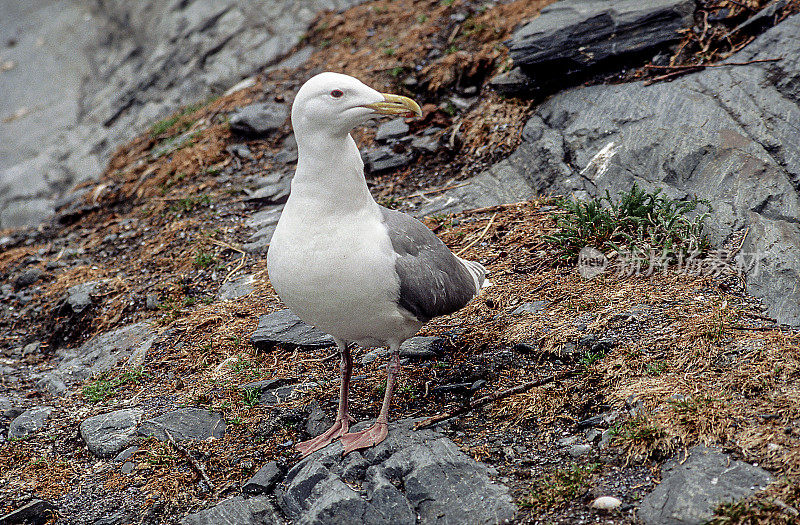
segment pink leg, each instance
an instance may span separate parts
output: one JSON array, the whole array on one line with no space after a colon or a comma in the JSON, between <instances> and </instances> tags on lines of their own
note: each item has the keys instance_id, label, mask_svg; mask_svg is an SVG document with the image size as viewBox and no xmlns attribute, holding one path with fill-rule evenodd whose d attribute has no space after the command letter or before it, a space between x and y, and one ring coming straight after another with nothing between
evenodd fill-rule
<instances>
[{"instance_id":1,"label":"pink leg","mask_svg":"<svg viewBox=\"0 0 800 525\"><path fill-rule=\"evenodd\" d=\"M400 366L398 353L398 349L393 345L390 361L387 367L387 379L384 400L378 417L374 425L360 432L346 434L341 437L341 441L344 447L343 456L355 450L368 448L382 442L388 434L388 413L397 375L400 371Z\"/></svg>"},{"instance_id":2,"label":"pink leg","mask_svg":"<svg viewBox=\"0 0 800 525\"><path fill-rule=\"evenodd\" d=\"M348 349L346 343L337 342L341 353L341 361L340 365L341 377L339 406L335 422L326 432L310 440L295 444L295 449L302 453L304 457L328 445L334 439L347 433L352 419L349 414L348 403L349 387L352 369L352 358Z\"/></svg>"}]
</instances>

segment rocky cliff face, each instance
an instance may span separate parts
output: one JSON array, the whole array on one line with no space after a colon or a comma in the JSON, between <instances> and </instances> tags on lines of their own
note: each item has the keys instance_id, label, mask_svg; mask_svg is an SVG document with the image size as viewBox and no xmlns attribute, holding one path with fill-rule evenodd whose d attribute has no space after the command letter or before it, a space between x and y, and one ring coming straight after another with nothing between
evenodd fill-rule
<instances>
[{"instance_id":1,"label":"rocky cliff face","mask_svg":"<svg viewBox=\"0 0 800 525\"><path fill-rule=\"evenodd\" d=\"M0 58L11 67L0 73L0 89L4 94L0 106L0 228L34 225L51 214L59 197L74 183L100 175L114 149L181 105L218 95L245 77L275 64L300 41L312 20L322 9L341 10L358 2L351 0L322 0L266 2L185 0L132 2L105 0L50 0L32 5L11 0L0 1L3 34L11 36L0 44Z\"/></svg>"},{"instance_id":2,"label":"rocky cliff face","mask_svg":"<svg viewBox=\"0 0 800 525\"><path fill-rule=\"evenodd\" d=\"M42 217L69 180L104 169L98 180L85 180L43 225L0 233L0 523L50 520L60 523L503 523L614 523L795 522L800 503L800 439L800 332L772 321L730 268L699 276L672 265L650 275L608 274L587 280L554 245L568 212L546 192L588 197L637 186L679 198L701 195L715 206L706 223L714 239L746 257L749 290L758 292L770 314L790 322L796 305L798 181L798 42L800 1L743 2L657 0L562 3L531 20L547 0L484 4L462 1L376 0L320 17L297 52L277 58L321 4L246 2L74 2L8 3L14 41L0 41L0 86L28 86L1 100L4 131L1 191L12 200L0 215L3 225ZM410 94L424 105L425 117L372 123L354 134L369 165L368 184L379 202L418 214L450 248L488 267L493 284L465 309L430 324L400 349L403 371L392 407L392 434L381 446L342 457L338 442L302 460L291 446L328 428L339 390L330 337L304 324L281 304L267 277L264 255L289 191L298 149L287 118L293 93L321 68L342 70L382 89ZM576 41L560 42L576 67L590 67L546 100L502 97L487 83L512 65L502 43L516 33L545 46L550 37L542 22L555 14L560 28L627 27L634 36L604 31L594 45L617 54L594 64ZM669 65L675 37L663 28L665 8L669 23L693 23L692 36L757 24L761 29L732 42L738 53L710 66ZM354 417L365 422L377 413L384 381L384 351L356 349L351 405ZM21 52L45 53L63 73L58 79L22 64ZM536 87L530 64L505 77L505 88ZM230 90L244 73L276 59L284 64ZM77 59L51 43L70 41L88 50ZM621 4L628 9L623 17L603 13ZM168 119L161 110L187 105ZM430 416L428 430L410 428ZM642 34L659 38L640 48ZM206 95L228 90L212 102Z\"/></svg>"},{"instance_id":3,"label":"rocky cliff face","mask_svg":"<svg viewBox=\"0 0 800 525\"><path fill-rule=\"evenodd\" d=\"M717 246L737 232L748 232L738 258L752 293L763 300L769 314L784 324L800 325L800 225L800 104L800 16L794 16L757 38L753 43L727 60L730 66L721 65L665 83L649 85L643 82L574 88L559 93L537 107L524 129L519 150L465 186L451 191L421 210L425 214L524 199L544 193L600 196L629 188L634 183L647 189L662 188L671 198L699 197L710 201L714 210L707 223Z\"/></svg>"}]
</instances>

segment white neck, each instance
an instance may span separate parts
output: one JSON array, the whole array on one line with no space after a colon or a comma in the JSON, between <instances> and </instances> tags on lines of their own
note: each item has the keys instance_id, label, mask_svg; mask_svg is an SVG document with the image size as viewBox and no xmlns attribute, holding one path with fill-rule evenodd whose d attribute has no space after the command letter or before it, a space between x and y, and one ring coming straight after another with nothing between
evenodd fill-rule
<instances>
[{"instance_id":1,"label":"white neck","mask_svg":"<svg viewBox=\"0 0 800 525\"><path fill-rule=\"evenodd\" d=\"M315 206L320 206L343 213L351 212L375 205L365 180L362 160L355 142L349 134L340 136L318 133L304 133L302 139L298 139L298 161L289 199L291 201L302 201Z\"/></svg>"}]
</instances>

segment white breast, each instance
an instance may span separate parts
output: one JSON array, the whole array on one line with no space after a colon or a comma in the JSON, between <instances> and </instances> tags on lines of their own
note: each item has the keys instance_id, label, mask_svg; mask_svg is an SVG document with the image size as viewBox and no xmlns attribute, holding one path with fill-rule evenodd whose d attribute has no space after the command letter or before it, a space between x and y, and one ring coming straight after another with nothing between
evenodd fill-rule
<instances>
[{"instance_id":1,"label":"white breast","mask_svg":"<svg viewBox=\"0 0 800 525\"><path fill-rule=\"evenodd\" d=\"M310 199L289 199L272 239L268 254L268 270L272 284L281 298L292 311L306 322L344 341L353 341L369 346L411 337L421 326L398 309L396 302L399 289L399 280L394 268L395 255L377 206L369 206L332 215L329 208L324 209Z\"/></svg>"}]
</instances>

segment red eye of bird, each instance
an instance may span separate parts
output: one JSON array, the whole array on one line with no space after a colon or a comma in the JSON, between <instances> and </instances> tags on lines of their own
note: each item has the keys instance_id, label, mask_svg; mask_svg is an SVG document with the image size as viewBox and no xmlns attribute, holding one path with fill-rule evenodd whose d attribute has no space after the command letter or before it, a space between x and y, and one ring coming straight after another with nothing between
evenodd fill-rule
<instances>
[{"instance_id":1,"label":"red eye of bird","mask_svg":"<svg viewBox=\"0 0 800 525\"><path fill-rule=\"evenodd\" d=\"M330 92L331 96L335 98L339 98L343 96L344 95L343 91L339 90L340 89L336 89Z\"/></svg>"}]
</instances>

